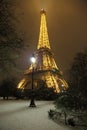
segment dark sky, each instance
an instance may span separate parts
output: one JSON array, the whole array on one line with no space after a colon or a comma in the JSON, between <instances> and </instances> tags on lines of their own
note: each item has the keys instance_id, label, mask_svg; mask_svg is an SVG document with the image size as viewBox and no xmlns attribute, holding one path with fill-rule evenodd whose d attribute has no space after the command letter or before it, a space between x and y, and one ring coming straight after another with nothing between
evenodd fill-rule
<instances>
[{"instance_id":1,"label":"dark sky","mask_svg":"<svg viewBox=\"0 0 87 130\"><path fill-rule=\"evenodd\" d=\"M22 32L24 34L24 38L25 44L27 43L28 45L28 42L30 46L27 51L23 53L22 61L23 65L29 63L29 58L31 53L36 50L36 48L38 41L39 34L40 18L40 9L43 8L46 10L47 14L47 21L49 37L51 46L54 54L55 60L58 66L61 70L65 72L69 67L76 53L84 50L87 45L87 0L15 0L15 2L13 2L13 12L16 17L17 17L18 21L16 22L12 21L14 24L15 28L19 35L21 35ZM26 67L28 65L25 65L25 69Z\"/></svg>"}]
</instances>

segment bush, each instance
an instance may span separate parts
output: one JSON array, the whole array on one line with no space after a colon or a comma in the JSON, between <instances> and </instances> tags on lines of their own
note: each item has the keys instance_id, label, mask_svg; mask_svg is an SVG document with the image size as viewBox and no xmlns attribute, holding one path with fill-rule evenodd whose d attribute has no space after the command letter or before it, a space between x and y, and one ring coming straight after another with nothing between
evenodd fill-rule
<instances>
[{"instance_id":1,"label":"bush","mask_svg":"<svg viewBox=\"0 0 87 130\"><path fill-rule=\"evenodd\" d=\"M74 126L75 126L75 122L73 118L69 118L67 121L69 125Z\"/></svg>"},{"instance_id":2,"label":"bush","mask_svg":"<svg viewBox=\"0 0 87 130\"><path fill-rule=\"evenodd\" d=\"M4 97L2 98L5 99L5 96L8 100L8 97L13 96L11 97L15 97L17 92L16 83L14 79L7 79L3 80L0 86L0 96Z\"/></svg>"},{"instance_id":3,"label":"bush","mask_svg":"<svg viewBox=\"0 0 87 130\"><path fill-rule=\"evenodd\" d=\"M55 112L54 110L50 109L48 112L49 117L52 118L54 116Z\"/></svg>"}]
</instances>

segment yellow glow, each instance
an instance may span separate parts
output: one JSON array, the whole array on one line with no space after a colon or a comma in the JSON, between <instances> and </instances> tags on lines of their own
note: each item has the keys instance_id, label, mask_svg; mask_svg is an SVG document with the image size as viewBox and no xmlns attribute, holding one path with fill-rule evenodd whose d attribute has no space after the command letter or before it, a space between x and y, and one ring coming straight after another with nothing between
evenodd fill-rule
<instances>
[{"instance_id":1,"label":"yellow glow","mask_svg":"<svg viewBox=\"0 0 87 130\"><path fill-rule=\"evenodd\" d=\"M46 68L46 70L50 68L51 69L53 69L54 68L58 70L58 68L53 57L48 54L44 54L43 57L43 65L45 70Z\"/></svg>"},{"instance_id":2,"label":"yellow glow","mask_svg":"<svg viewBox=\"0 0 87 130\"><path fill-rule=\"evenodd\" d=\"M21 82L20 81L17 88L19 89L23 89L25 85L26 81L26 79L22 79Z\"/></svg>"},{"instance_id":3,"label":"yellow glow","mask_svg":"<svg viewBox=\"0 0 87 130\"><path fill-rule=\"evenodd\" d=\"M60 91L58 84L58 83L55 76L50 73L47 75L46 74L46 78L45 76L47 85L49 88L53 87L58 94Z\"/></svg>"},{"instance_id":4,"label":"yellow glow","mask_svg":"<svg viewBox=\"0 0 87 130\"><path fill-rule=\"evenodd\" d=\"M40 31L39 40L38 44L37 49L43 48L47 48L51 49L50 46L48 35L47 27L46 20L46 13L45 15L44 10L42 14L41 12L41 20Z\"/></svg>"},{"instance_id":5,"label":"yellow glow","mask_svg":"<svg viewBox=\"0 0 87 130\"><path fill-rule=\"evenodd\" d=\"M53 53L52 53L49 41L48 33L47 29L46 18L46 13L42 8L41 13L41 22L40 29L39 40L37 48L37 51L35 53L36 62L33 65L36 77L35 81L36 80L41 79L45 81L46 81L47 86L50 88L52 88L53 87L57 93L61 92L62 90L66 90L68 86L67 82L61 77L62 73L57 66L53 56ZM23 88L24 88L27 82L27 80L29 80L28 78L27 79L23 79L18 85L18 88L22 89ZM32 71L32 64L31 64L28 69L27 69L25 73L27 76L27 78L29 73L30 75ZM59 72L60 73L55 73L56 71L57 69ZM53 71L54 69L54 73ZM40 74L42 75L39 75Z\"/></svg>"}]
</instances>

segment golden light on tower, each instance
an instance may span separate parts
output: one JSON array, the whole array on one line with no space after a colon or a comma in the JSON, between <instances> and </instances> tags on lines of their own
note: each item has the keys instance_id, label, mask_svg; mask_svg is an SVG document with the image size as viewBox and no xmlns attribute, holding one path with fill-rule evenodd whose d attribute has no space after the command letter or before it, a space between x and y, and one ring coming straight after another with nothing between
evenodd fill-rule
<instances>
[{"instance_id":1,"label":"golden light on tower","mask_svg":"<svg viewBox=\"0 0 87 130\"><path fill-rule=\"evenodd\" d=\"M25 78L21 80L21 83L20 81L17 88L19 89L23 89L25 85L26 81L25 83L26 79Z\"/></svg>"},{"instance_id":2,"label":"golden light on tower","mask_svg":"<svg viewBox=\"0 0 87 130\"><path fill-rule=\"evenodd\" d=\"M40 29L39 40L37 48L38 49L45 47L51 49L50 46L48 34L47 28L46 17L46 11L43 10L45 9L41 9L41 20Z\"/></svg>"},{"instance_id":3,"label":"golden light on tower","mask_svg":"<svg viewBox=\"0 0 87 130\"><path fill-rule=\"evenodd\" d=\"M36 60L35 64L34 65L34 74L35 72L34 76L35 76L34 78L35 82L39 82L37 81L41 80L45 82L46 82L48 88L54 88L57 93L61 92L63 90L67 89L68 85L66 81L62 78L62 74L58 67L57 67L56 63L54 59L54 56L51 49L49 40L47 27L46 16L46 11L43 9L41 9L41 17L40 30L38 43L36 52L34 52L34 53ZM31 79L30 75L32 74L32 63L27 70L25 72L25 76L26 76L25 80L22 81L22 82L24 81L24 83L19 84L20 88L25 87L27 83L27 82L30 83ZM29 80L29 82L27 81ZM39 83L35 83L37 84ZM28 85L29 88L29 84ZM37 85L36 87L38 87Z\"/></svg>"}]
</instances>

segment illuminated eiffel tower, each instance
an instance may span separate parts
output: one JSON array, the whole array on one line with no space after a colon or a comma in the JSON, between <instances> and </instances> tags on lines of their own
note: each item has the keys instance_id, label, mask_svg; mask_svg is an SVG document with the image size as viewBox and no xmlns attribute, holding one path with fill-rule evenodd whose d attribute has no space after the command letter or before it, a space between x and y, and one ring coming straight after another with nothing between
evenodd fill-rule
<instances>
[{"instance_id":1,"label":"illuminated eiffel tower","mask_svg":"<svg viewBox=\"0 0 87 130\"><path fill-rule=\"evenodd\" d=\"M68 86L66 82L62 77L62 73L57 66L55 62L54 58L50 45L48 34L46 19L46 10L45 12L43 8L41 11L41 19L40 30L39 39L36 52L34 52L34 55L36 59L36 62L35 63L30 65L29 67L25 72L25 78L18 84L18 88L22 89L23 87L23 89L30 88L31 90L31 82L32 82L31 80L32 70L34 74L34 87L38 87L39 82L45 82L47 86L47 87L52 88L54 88L55 91L59 93L60 92L67 89ZM33 68L32 66L33 64ZM34 71L33 69L34 67Z\"/></svg>"}]
</instances>

